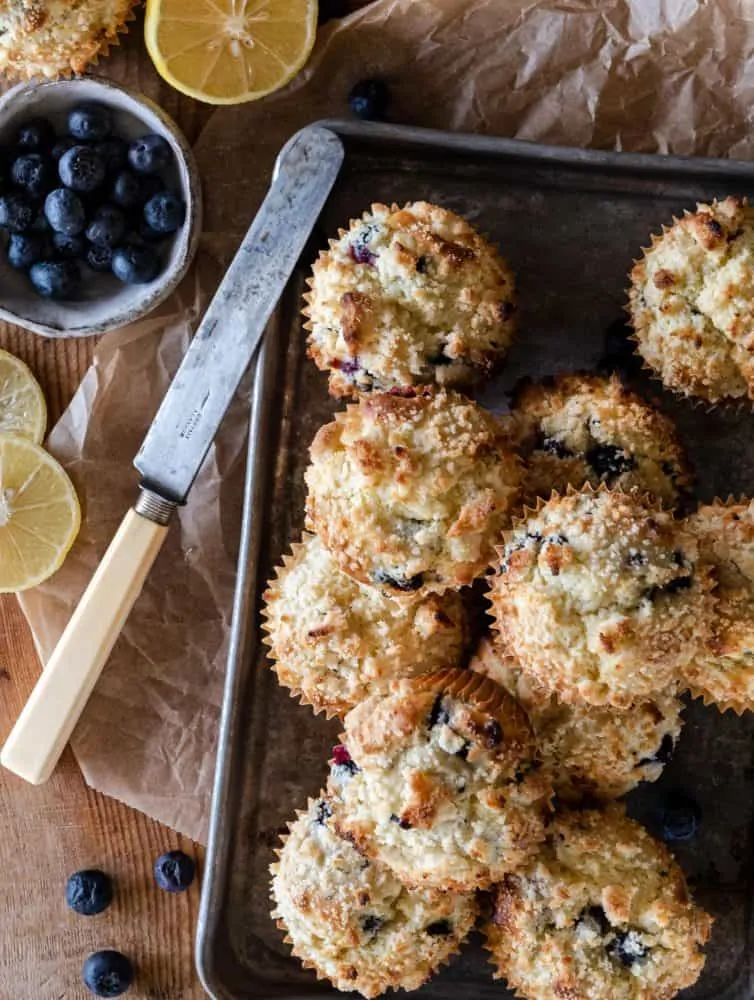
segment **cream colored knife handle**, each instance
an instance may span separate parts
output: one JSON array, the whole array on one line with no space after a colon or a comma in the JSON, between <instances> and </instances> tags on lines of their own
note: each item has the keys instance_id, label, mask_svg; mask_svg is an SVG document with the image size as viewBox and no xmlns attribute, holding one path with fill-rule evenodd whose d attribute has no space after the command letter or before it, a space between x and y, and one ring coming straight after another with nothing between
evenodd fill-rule
<instances>
[{"instance_id":1,"label":"cream colored knife handle","mask_svg":"<svg viewBox=\"0 0 754 1000\"><path fill-rule=\"evenodd\" d=\"M125 517L55 649L0 755L0 764L33 784L40 784L50 777L113 648L167 534L167 528L130 509Z\"/></svg>"}]
</instances>

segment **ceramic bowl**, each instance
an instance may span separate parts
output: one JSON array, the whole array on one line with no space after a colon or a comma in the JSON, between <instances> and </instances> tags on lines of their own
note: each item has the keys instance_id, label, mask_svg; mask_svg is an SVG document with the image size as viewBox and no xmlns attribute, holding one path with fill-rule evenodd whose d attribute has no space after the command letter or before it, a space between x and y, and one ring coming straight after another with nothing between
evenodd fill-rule
<instances>
[{"instance_id":1,"label":"ceramic bowl","mask_svg":"<svg viewBox=\"0 0 754 1000\"><path fill-rule=\"evenodd\" d=\"M195 160L186 140L174 122L160 108L143 96L103 78L84 77L76 79L17 85L0 98L0 146L8 144L15 130L29 117L42 116L51 120L59 134L66 134L66 114L73 106L86 101L101 102L113 111L115 122L114 132L128 141L148 133L158 133L168 141L174 153L172 176L167 176L168 186L181 191L186 204L186 220L178 233L159 244L165 268L152 283L140 285L125 285L109 274L97 274L86 269L79 297L74 301L54 301L39 297L30 285L27 275L8 266L4 251L0 253L0 319L49 337L77 337L95 335L132 323L146 315L170 294L186 272L195 253L201 229L201 190Z\"/></svg>"}]
</instances>

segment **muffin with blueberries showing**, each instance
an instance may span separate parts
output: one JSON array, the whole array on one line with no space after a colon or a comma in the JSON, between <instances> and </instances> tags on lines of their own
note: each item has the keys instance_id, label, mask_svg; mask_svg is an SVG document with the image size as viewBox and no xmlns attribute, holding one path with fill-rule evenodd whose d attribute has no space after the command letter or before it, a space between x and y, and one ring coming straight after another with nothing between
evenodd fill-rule
<instances>
[{"instance_id":1,"label":"muffin with blueberries showing","mask_svg":"<svg viewBox=\"0 0 754 1000\"><path fill-rule=\"evenodd\" d=\"M665 846L652 838L639 824L625 817L623 808L614 803L604 811L562 812L551 824L546 842L523 872L507 875L493 893L493 915L486 927L487 945L498 977L504 977L519 997L529 1000L551 1000L555 997L597 1000L667 1000L697 981L706 962L702 949L710 937L712 918L692 901L682 871Z\"/></svg>"},{"instance_id":2,"label":"muffin with blueberries showing","mask_svg":"<svg viewBox=\"0 0 754 1000\"><path fill-rule=\"evenodd\" d=\"M474 925L478 910L474 892L460 893L427 889L408 890L388 868L376 861L370 861L335 830L332 801L325 795L315 800L291 823L276 864L272 865L273 916L304 967L314 969L319 978L328 978L338 990L355 991L368 998L376 997L391 989L415 990L425 983L436 969L456 953Z\"/></svg>"},{"instance_id":3,"label":"muffin with blueberries showing","mask_svg":"<svg viewBox=\"0 0 754 1000\"><path fill-rule=\"evenodd\" d=\"M497 575L491 581L490 597L496 628L508 653L516 659L521 669L565 703L603 705L624 709L679 684L681 673L709 645L714 604L711 572L699 562L698 546L692 535L666 511L646 496L586 488L553 498L517 524L501 550Z\"/></svg>"},{"instance_id":4,"label":"muffin with blueberries showing","mask_svg":"<svg viewBox=\"0 0 754 1000\"><path fill-rule=\"evenodd\" d=\"M6 256L10 266L27 274L32 287L41 297L65 300L78 298L86 293L85 283L96 273L110 273L125 284L140 284L154 281L165 266L163 244L184 225L186 209L182 196L169 189L168 177L175 157L169 143L161 135L149 134L128 143L119 133L111 110L103 104L92 102L76 105L67 116L67 134L58 136L48 119L34 117L18 127L11 150L5 150L5 186L0 197L0 228L8 233Z\"/></svg>"},{"instance_id":5,"label":"muffin with blueberries showing","mask_svg":"<svg viewBox=\"0 0 754 1000\"><path fill-rule=\"evenodd\" d=\"M624 387L619 378L583 373L562 375L538 383L524 382L515 394L512 410L517 446L526 464L522 491L524 505L533 506L538 498L549 499L552 492L564 493L569 485L579 488L588 483L595 487L603 483L614 489L651 493L669 507L674 507L690 485L690 473L672 422L637 395Z\"/></svg>"},{"instance_id":6,"label":"muffin with blueberries showing","mask_svg":"<svg viewBox=\"0 0 754 1000\"><path fill-rule=\"evenodd\" d=\"M708 403L754 399L754 357L751 350L751 332L754 327L754 298L752 294L751 257L754 234L754 209L743 199L730 197L710 204L699 204L695 212L688 212L653 240L632 269L629 296L630 312L639 354L666 387L683 396L694 397Z\"/></svg>"},{"instance_id":7,"label":"muffin with blueberries showing","mask_svg":"<svg viewBox=\"0 0 754 1000\"><path fill-rule=\"evenodd\" d=\"M337 238L315 263L305 310L309 335L309 354L321 370L329 372L330 392L342 397L425 384L456 388L470 388L493 373L502 363L515 332L516 300L513 273L494 247L454 212L426 202L414 202L402 207L376 204Z\"/></svg>"},{"instance_id":8,"label":"muffin with blueberries showing","mask_svg":"<svg viewBox=\"0 0 754 1000\"><path fill-rule=\"evenodd\" d=\"M429 593L461 588L485 572L519 491L520 464L499 421L488 411L457 393L425 387L366 396L319 430L311 446L311 463L306 472L308 526L315 530L341 570L363 584L379 587L384 594L400 600L415 600Z\"/></svg>"}]
</instances>

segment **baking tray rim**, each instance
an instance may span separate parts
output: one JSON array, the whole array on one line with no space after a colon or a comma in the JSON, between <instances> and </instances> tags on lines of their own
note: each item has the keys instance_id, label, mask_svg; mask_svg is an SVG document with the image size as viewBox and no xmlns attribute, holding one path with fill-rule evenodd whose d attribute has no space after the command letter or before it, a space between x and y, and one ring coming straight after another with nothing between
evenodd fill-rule
<instances>
[{"instance_id":1,"label":"baking tray rim","mask_svg":"<svg viewBox=\"0 0 754 1000\"><path fill-rule=\"evenodd\" d=\"M231 785L241 688L251 632L250 619L255 612L260 534L254 514L256 500L266 489L269 463L264 461L264 449L256 445L262 441L268 406L268 387L275 364L275 352L268 349L265 337L255 359L241 531L227 665L218 738L205 867L195 945L195 964L202 986L211 1000L241 1000L238 994L228 992L217 977L213 958L214 934L223 886L228 875L227 858L230 839L223 829ZM743 160L655 153L634 153L537 143L526 140L392 124L336 119L319 119L293 134L277 154L270 180L275 178L289 144L311 128L325 128L346 139L361 139L399 146L543 163L597 170L606 168L624 174L700 175L738 177L753 180L754 163Z\"/></svg>"}]
</instances>

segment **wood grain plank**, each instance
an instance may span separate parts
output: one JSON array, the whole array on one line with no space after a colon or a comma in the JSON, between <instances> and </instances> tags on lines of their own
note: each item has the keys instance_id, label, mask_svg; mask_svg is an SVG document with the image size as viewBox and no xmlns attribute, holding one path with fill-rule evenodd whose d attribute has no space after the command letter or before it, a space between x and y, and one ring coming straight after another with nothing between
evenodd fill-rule
<instances>
[{"instance_id":1,"label":"wood grain plank","mask_svg":"<svg viewBox=\"0 0 754 1000\"><path fill-rule=\"evenodd\" d=\"M184 894L174 896L160 891L153 882L152 866L159 853L181 847L203 866L203 849L141 814L88 789L69 749L49 784L35 789L5 772L0 772L0 979L0 1000L86 1000L92 996L79 982L85 955L102 948L117 948L130 956L137 966L137 984L127 995L134 1000L199 1000L204 994L194 970L193 945L199 902L199 882ZM92 359L96 339L45 339L0 322L0 346L25 360L41 383L48 402L50 427L64 411ZM142 21L138 18L121 46L97 70L150 96L174 117L191 142L195 140L214 111L167 88L155 73L142 45ZM31 637L14 597L0 596L0 742L4 741L41 669ZM68 875L83 867L99 867L113 875L116 886L115 904L105 913L93 918L79 917L68 911L63 898ZM345 0L327 6L340 12L366 5L366 0Z\"/></svg>"}]
</instances>

